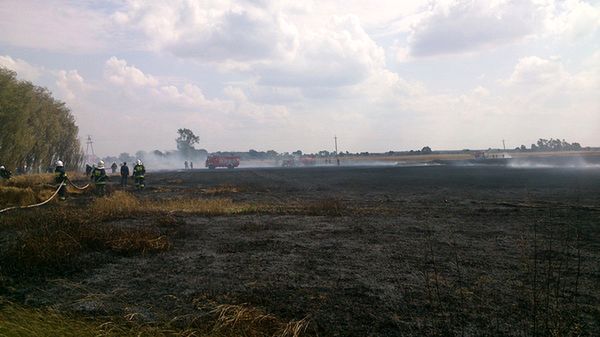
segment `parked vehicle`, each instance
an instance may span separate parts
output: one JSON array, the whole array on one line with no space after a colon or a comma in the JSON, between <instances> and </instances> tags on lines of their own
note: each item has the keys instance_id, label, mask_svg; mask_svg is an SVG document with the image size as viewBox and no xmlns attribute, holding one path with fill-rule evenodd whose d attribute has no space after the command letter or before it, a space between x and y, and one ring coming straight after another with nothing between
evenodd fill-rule
<instances>
[{"instance_id":1,"label":"parked vehicle","mask_svg":"<svg viewBox=\"0 0 600 337\"><path fill-rule=\"evenodd\" d=\"M214 169L218 167L225 167L229 169L232 169L240 165L240 158L236 156L211 155L206 159L205 166L210 169Z\"/></svg>"}]
</instances>

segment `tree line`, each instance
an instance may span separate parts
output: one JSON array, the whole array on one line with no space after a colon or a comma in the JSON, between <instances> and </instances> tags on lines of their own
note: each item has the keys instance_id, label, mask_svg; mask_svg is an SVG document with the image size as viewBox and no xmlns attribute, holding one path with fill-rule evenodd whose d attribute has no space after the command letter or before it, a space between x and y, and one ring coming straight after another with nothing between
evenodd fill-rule
<instances>
[{"instance_id":1,"label":"tree line","mask_svg":"<svg viewBox=\"0 0 600 337\"><path fill-rule=\"evenodd\" d=\"M524 152L529 151L535 152L554 151L576 151L583 150L583 148L580 144L576 142L570 143L564 140L549 138L551 139L546 139L540 138L535 144L531 144L530 150L524 144L514 150L516 150Z\"/></svg>"},{"instance_id":2,"label":"tree line","mask_svg":"<svg viewBox=\"0 0 600 337\"><path fill-rule=\"evenodd\" d=\"M51 92L45 88L35 85L28 81L18 80L16 72L0 67L0 125L1 129L0 138L0 164L12 170L19 172L41 172L52 166L58 160L62 160L67 169L77 169L83 161L83 155L78 136L78 129L73 116L65 103L53 98Z\"/></svg>"}]
</instances>

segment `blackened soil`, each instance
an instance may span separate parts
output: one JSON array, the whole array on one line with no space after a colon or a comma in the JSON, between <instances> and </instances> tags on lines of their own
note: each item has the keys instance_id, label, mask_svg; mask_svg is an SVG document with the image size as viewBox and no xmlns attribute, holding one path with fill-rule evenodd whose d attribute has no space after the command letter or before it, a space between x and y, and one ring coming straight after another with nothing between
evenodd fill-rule
<instances>
[{"instance_id":1,"label":"blackened soil","mask_svg":"<svg viewBox=\"0 0 600 337\"><path fill-rule=\"evenodd\" d=\"M549 335L551 330L567 334L577 329L583 335L597 335L600 328L600 169L515 169L500 167L434 167L377 167L285 169L245 169L147 174L148 189L141 196L158 199L181 197L197 198L224 197L239 202L263 204L320 203L342 205L344 211L337 214L250 214L235 216L203 217L180 214L165 215L167 220L159 218L127 220L133 225L160 227L173 242L173 249L162 254L115 258L110 263L25 291L28 302L56 304L63 308L93 315L139 313L148 321L169 320L175 316L207 314L209 303L248 304L287 321L307 317L312 321L308 332L322 336L501 335ZM207 195L208 190L220 187L236 187L235 191Z\"/></svg>"}]
</instances>

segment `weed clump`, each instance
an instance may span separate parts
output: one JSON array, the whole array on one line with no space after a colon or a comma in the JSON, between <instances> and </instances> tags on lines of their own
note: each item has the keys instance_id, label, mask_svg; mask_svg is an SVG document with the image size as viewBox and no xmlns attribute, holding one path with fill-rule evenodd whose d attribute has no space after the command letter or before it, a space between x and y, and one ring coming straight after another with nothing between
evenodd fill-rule
<instances>
[{"instance_id":1,"label":"weed clump","mask_svg":"<svg viewBox=\"0 0 600 337\"><path fill-rule=\"evenodd\" d=\"M0 186L0 205L23 205L32 204L36 202L36 196L33 190L29 187L25 188L20 188L12 186Z\"/></svg>"},{"instance_id":2,"label":"weed clump","mask_svg":"<svg viewBox=\"0 0 600 337\"><path fill-rule=\"evenodd\" d=\"M0 336L91 336L98 336L101 332L97 325L91 322L74 318L62 313L57 312L53 310L47 310L27 308L9 303L0 303Z\"/></svg>"},{"instance_id":3,"label":"weed clump","mask_svg":"<svg viewBox=\"0 0 600 337\"><path fill-rule=\"evenodd\" d=\"M142 204L136 197L129 193L121 191L117 191L109 196L95 199L90 209L97 215L105 217L111 217L130 214L141 211L142 209Z\"/></svg>"},{"instance_id":4,"label":"weed clump","mask_svg":"<svg viewBox=\"0 0 600 337\"><path fill-rule=\"evenodd\" d=\"M265 313L260 309L243 304L242 305L222 304L216 307L213 312L217 317L213 332L248 336L284 336L295 337L304 335L310 323L309 319L305 318L297 321L283 322L275 316Z\"/></svg>"},{"instance_id":5,"label":"weed clump","mask_svg":"<svg viewBox=\"0 0 600 337\"><path fill-rule=\"evenodd\" d=\"M45 274L58 274L78 270L90 261L85 259L85 254L97 252L111 253L121 255L144 254L162 252L171 248L171 244L168 238L160 233L157 228L146 228L142 227L124 228L113 224L89 222L80 214L68 213L56 210L52 212L37 212L43 215L43 223L39 217L32 213L30 217L24 217L0 254L0 273L6 275L22 275L41 276Z\"/></svg>"}]
</instances>

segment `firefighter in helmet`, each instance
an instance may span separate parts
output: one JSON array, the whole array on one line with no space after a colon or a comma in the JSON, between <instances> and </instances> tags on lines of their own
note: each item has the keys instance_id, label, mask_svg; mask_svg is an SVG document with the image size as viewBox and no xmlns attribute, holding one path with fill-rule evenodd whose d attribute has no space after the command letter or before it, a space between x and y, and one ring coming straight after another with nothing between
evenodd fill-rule
<instances>
[{"instance_id":1,"label":"firefighter in helmet","mask_svg":"<svg viewBox=\"0 0 600 337\"><path fill-rule=\"evenodd\" d=\"M142 190L145 186L144 179L145 172L145 168L141 160L138 159L133 169L133 174L136 188Z\"/></svg>"},{"instance_id":2,"label":"firefighter in helmet","mask_svg":"<svg viewBox=\"0 0 600 337\"><path fill-rule=\"evenodd\" d=\"M11 171L5 168L6 167L2 165L1 167L0 165L0 177L6 179L10 179L12 175Z\"/></svg>"},{"instance_id":3,"label":"firefighter in helmet","mask_svg":"<svg viewBox=\"0 0 600 337\"><path fill-rule=\"evenodd\" d=\"M104 161L101 160L93 170L91 175L91 179L94 183L96 188L96 193L101 196L104 196L106 192L106 184L109 179L106 173Z\"/></svg>"},{"instance_id":4,"label":"firefighter in helmet","mask_svg":"<svg viewBox=\"0 0 600 337\"><path fill-rule=\"evenodd\" d=\"M56 163L56 166L54 171L55 175L55 183L58 184L62 184L58 192L59 200L63 201L66 200L67 188L66 186L68 179L64 166L63 162L59 159Z\"/></svg>"}]
</instances>

